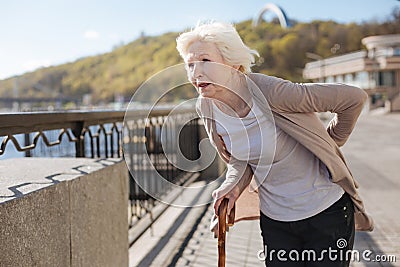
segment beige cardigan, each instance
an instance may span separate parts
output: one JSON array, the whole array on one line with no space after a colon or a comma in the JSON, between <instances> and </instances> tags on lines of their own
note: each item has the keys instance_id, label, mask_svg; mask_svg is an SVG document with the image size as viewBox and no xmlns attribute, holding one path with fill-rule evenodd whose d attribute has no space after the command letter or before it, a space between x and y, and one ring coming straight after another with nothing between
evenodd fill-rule
<instances>
[{"instance_id":1,"label":"beige cardigan","mask_svg":"<svg viewBox=\"0 0 400 267\"><path fill-rule=\"evenodd\" d=\"M359 88L342 84L300 84L261 74L251 73L247 75L249 88L253 98L266 116L275 121L276 125L303 145L313 153L327 166L333 181L342 187L352 198L355 208L355 222L356 230L367 231L373 231L373 221L366 213L361 199L357 192L358 184L354 179L347 165L344 157L339 147L345 144L353 129L360 113L367 98L367 94ZM259 203L258 192L251 189L252 172L250 167L247 163L234 159L224 148L223 142L216 131L210 99L199 97L197 104L197 111L202 118L207 132L212 143L218 152L220 157L227 163L227 171L225 181L220 187L225 189L219 192L222 193L213 197L219 197L228 192L233 186L237 182L242 192L236 203L235 221L257 219L259 218ZM326 110L336 114L335 118L331 121L326 129L314 112L326 112Z\"/></svg>"}]
</instances>

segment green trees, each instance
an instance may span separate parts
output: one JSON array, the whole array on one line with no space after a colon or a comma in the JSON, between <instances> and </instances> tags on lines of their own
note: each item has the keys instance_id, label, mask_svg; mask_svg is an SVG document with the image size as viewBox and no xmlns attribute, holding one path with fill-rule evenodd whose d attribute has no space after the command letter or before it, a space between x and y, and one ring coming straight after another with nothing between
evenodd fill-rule
<instances>
[{"instance_id":1,"label":"green trees","mask_svg":"<svg viewBox=\"0 0 400 267\"><path fill-rule=\"evenodd\" d=\"M50 97L64 96L79 99L86 94L91 94L94 103L112 101L116 95L122 95L128 100L138 87L148 78L165 68L182 62L176 50L175 40L179 33L170 32L159 36L143 36L128 44L116 47L113 51L100 55L83 58L71 63L40 69L18 77L18 96L33 97L43 96ZM314 21L310 23L295 22L293 27L283 30L277 22L263 22L256 28L252 28L250 19L236 24L236 28L246 44L261 54L252 70L300 82L303 81L302 70L305 64L311 60L305 56L307 52L315 53L325 58L363 49L361 39L367 36L374 35L400 33L400 9L395 9L385 22L372 21L359 24L342 24L332 21ZM0 97L15 96L15 77L0 81ZM169 96L168 100L172 101L196 95L194 90L176 90L173 96Z\"/></svg>"}]
</instances>

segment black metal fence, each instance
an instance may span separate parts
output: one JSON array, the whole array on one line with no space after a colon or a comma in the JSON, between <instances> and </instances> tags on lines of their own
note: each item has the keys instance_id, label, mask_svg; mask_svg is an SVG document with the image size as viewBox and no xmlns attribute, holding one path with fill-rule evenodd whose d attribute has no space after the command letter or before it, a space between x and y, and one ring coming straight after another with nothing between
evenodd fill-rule
<instances>
[{"instance_id":1,"label":"black metal fence","mask_svg":"<svg viewBox=\"0 0 400 267\"><path fill-rule=\"evenodd\" d=\"M200 155L198 148L199 138L198 119L193 119L194 109L185 109L171 115L168 110L157 110L152 112L149 117L137 113L133 116L130 114L131 119L127 120L124 129L123 145L126 152L124 156L130 170L131 177L130 190L130 198L133 203L132 208L132 215L133 219L139 219L147 213L153 207L155 199L163 198L161 197L168 193L171 188L160 180L160 175L165 180L173 184L184 184L186 171L178 168L179 164L178 149L183 154L186 159L193 160L197 159Z\"/></svg>"},{"instance_id":2,"label":"black metal fence","mask_svg":"<svg viewBox=\"0 0 400 267\"><path fill-rule=\"evenodd\" d=\"M79 157L102 158L121 158L128 155L127 162L131 174L129 200L130 198L131 222L138 220L151 210L155 203L155 197L168 193L169 188L163 188L151 169L155 169L164 179L176 184L181 184L185 182L182 178L186 172L176 167L178 159L177 155L178 149L188 159L196 160L199 156L198 146L199 140L197 119L190 119L195 117L193 109L185 109L170 115L170 109L157 109L148 114L144 110L130 111L134 115L127 119L124 111L88 111L66 112L51 112L0 114L0 136L1 140L0 153L0 160L7 157L7 149L13 145L18 152L23 152L23 156L34 157ZM161 141L164 137L163 146Z\"/></svg>"}]
</instances>

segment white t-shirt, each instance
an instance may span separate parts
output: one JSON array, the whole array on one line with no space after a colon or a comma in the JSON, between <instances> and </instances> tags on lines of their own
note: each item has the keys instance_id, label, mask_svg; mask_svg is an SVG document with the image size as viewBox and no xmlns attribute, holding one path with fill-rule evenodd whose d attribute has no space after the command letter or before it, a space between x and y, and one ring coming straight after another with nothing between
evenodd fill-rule
<instances>
[{"instance_id":1,"label":"white t-shirt","mask_svg":"<svg viewBox=\"0 0 400 267\"><path fill-rule=\"evenodd\" d=\"M304 219L317 214L330 206L342 196L344 191L339 185L332 183L326 166L312 153L290 136L276 126L267 118L253 101L252 110L243 118L232 117L222 112L213 102L213 110L217 133L221 135L229 153L237 159L247 161L253 170L255 178L259 186L260 209L264 214L273 219L281 221L294 221Z\"/></svg>"}]
</instances>

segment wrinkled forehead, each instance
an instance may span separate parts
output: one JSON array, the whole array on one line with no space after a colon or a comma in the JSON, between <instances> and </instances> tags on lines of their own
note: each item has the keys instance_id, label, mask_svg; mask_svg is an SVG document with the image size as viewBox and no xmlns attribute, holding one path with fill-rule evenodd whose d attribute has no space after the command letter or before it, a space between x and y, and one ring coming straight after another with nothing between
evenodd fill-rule
<instances>
[{"instance_id":1,"label":"wrinkled forehead","mask_svg":"<svg viewBox=\"0 0 400 267\"><path fill-rule=\"evenodd\" d=\"M200 60L202 57L207 56L215 57L216 56L220 56L220 53L217 47L214 43L201 41L196 41L189 45L185 59L185 61L191 61Z\"/></svg>"}]
</instances>

